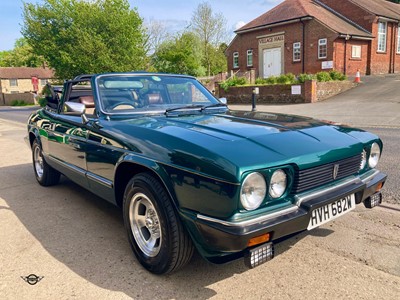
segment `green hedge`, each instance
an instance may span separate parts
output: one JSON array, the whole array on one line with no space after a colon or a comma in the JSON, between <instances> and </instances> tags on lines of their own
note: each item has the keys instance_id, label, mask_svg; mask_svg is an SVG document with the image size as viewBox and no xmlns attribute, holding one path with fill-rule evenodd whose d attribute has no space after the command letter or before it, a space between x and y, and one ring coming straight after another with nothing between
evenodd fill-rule
<instances>
[{"instance_id":1,"label":"green hedge","mask_svg":"<svg viewBox=\"0 0 400 300\"><path fill-rule=\"evenodd\" d=\"M256 85L263 85L286 84L292 84L303 83L308 80L317 80L318 82L337 81L342 81L347 79L347 76L342 73L335 70L328 72L323 71L315 74L300 74L296 77L293 73L289 73L278 76L271 76L267 78L258 78L254 81ZM226 92L230 86L241 86L249 84L244 77L233 77L225 81L220 84L220 85Z\"/></svg>"},{"instance_id":2,"label":"green hedge","mask_svg":"<svg viewBox=\"0 0 400 300\"><path fill-rule=\"evenodd\" d=\"M12 106L25 106L34 105L29 103L28 103L23 100L14 100L9 104Z\"/></svg>"},{"instance_id":3,"label":"green hedge","mask_svg":"<svg viewBox=\"0 0 400 300\"><path fill-rule=\"evenodd\" d=\"M227 91L229 87L236 86L240 86L248 84L246 78L242 77L238 77L234 76L234 77L228 79L221 83L220 86L222 88L226 91Z\"/></svg>"}]
</instances>

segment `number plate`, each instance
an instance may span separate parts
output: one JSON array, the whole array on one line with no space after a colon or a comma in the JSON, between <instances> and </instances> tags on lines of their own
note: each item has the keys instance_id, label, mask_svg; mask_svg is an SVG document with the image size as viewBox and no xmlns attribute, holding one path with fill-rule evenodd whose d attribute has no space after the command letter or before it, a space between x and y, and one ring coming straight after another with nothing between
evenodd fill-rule
<instances>
[{"instance_id":1,"label":"number plate","mask_svg":"<svg viewBox=\"0 0 400 300\"><path fill-rule=\"evenodd\" d=\"M339 217L344 214L354 209L355 209L355 198L354 194L346 196L346 197L313 210L312 213L307 230L311 230L312 229L328 222Z\"/></svg>"}]
</instances>

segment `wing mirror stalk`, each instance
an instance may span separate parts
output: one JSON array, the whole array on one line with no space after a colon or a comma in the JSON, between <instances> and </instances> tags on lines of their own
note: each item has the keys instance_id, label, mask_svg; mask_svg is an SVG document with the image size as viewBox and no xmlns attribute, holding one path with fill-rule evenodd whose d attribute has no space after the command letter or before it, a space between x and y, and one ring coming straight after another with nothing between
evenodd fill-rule
<instances>
[{"instance_id":1,"label":"wing mirror stalk","mask_svg":"<svg viewBox=\"0 0 400 300\"><path fill-rule=\"evenodd\" d=\"M81 116L82 120L82 123L85 125L89 123L89 119L87 117L85 113L86 109L86 107L84 104L80 103L67 101L65 104L66 114L77 116Z\"/></svg>"}]
</instances>

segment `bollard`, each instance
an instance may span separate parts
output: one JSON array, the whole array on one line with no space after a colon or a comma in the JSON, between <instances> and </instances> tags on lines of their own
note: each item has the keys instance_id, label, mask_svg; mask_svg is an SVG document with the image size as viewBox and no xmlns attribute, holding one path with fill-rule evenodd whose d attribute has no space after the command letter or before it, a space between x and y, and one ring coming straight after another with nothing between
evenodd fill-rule
<instances>
[{"instance_id":1,"label":"bollard","mask_svg":"<svg viewBox=\"0 0 400 300\"><path fill-rule=\"evenodd\" d=\"M257 111L256 108L256 95L260 94L259 93L259 89L260 88L257 87L253 88L252 93L252 110L253 112Z\"/></svg>"}]
</instances>

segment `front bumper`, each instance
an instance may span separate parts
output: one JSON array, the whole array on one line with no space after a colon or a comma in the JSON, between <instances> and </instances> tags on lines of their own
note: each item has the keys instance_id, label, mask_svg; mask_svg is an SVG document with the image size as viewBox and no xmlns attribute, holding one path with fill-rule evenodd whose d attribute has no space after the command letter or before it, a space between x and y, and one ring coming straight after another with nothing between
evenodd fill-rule
<instances>
[{"instance_id":1,"label":"front bumper","mask_svg":"<svg viewBox=\"0 0 400 300\"><path fill-rule=\"evenodd\" d=\"M201 248L200 251L203 256L210 261L216 263L223 263L241 257L247 249L248 242L251 238L259 236L268 232L271 237L270 241L274 241L278 239L307 229L312 211L315 209L353 194L355 195L356 204L360 204L373 195L382 187L386 179L387 175L376 170L371 170L362 176L349 178L329 187L325 187L295 196L296 203L284 209L250 219L246 220L231 222L218 219L198 214L191 225L192 229L196 228L197 233L195 243Z\"/></svg>"}]
</instances>

